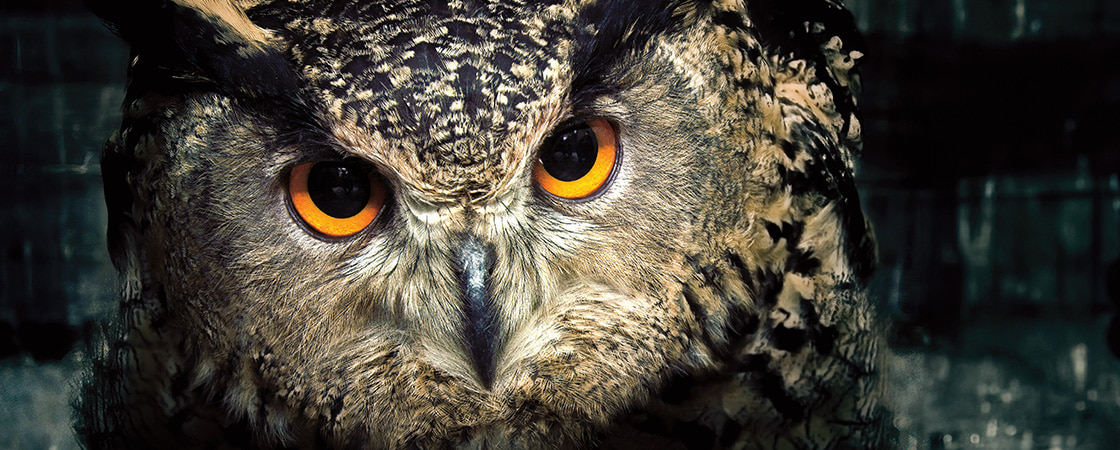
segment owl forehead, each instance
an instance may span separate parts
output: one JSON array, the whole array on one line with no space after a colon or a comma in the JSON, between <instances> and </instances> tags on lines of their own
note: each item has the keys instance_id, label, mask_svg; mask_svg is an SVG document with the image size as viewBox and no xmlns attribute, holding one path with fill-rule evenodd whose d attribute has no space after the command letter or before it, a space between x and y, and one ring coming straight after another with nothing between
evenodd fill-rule
<instances>
[{"instance_id":1,"label":"owl forehead","mask_svg":"<svg viewBox=\"0 0 1120 450\"><path fill-rule=\"evenodd\" d=\"M562 91L561 67L566 46L556 44L569 36L565 23L555 20L556 10L540 4L529 6L508 2L464 3L403 2L391 4L368 4L348 3L338 8L292 18L285 26L292 36L291 54L311 88L316 92L334 119L395 145L397 151L413 152L419 161L446 166L472 167L498 164L509 140L525 139L530 112L542 104L553 104Z\"/></svg>"}]
</instances>

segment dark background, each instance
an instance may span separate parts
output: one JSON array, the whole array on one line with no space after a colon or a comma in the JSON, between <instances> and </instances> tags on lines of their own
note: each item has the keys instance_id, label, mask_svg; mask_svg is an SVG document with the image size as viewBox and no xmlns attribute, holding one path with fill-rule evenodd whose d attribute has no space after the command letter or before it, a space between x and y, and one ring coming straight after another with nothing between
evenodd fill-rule
<instances>
[{"instance_id":1,"label":"dark background","mask_svg":"<svg viewBox=\"0 0 1120 450\"><path fill-rule=\"evenodd\" d=\"M1106 291L1119 280L1120 234L1120 72L1111 68L1120 65L1120 0L848 0L868 47L863 63L862 125L866 147L858 175L863 204L874 224L880 244L880 268L872 283L873 295L890 321L893 353L886 368L899 448L1112 448L1120 439L1120 361L1108 351L1105 334L1119 299ZM67 405L83 355L81 346L95 318L112 313L116 299L115 274L108 260L104 239L105 216L98 163L101 142L118 127L128 49L72 0L0 2L0 150L0 312L0 448L74 448Z\"/></svg>"}]
</instances>

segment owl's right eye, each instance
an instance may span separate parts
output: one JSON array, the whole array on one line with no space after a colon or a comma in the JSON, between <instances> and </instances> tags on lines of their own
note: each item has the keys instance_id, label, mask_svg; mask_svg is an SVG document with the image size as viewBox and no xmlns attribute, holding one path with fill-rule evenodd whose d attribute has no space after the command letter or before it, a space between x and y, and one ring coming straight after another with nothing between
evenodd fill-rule
<instances>
[{"instance_id":1,"label":"owl's right eye","mask_svg":"<svg viewBox=\"0 0 1120 450\"><path fill-rule=\"evenodd\" d=\"M292 168L289 178L288 190L291 208L302 222L317 233L330 238L340 238L352 236L365 229L375 220L385 203L387 192L384 182L364 164L345 161L322 161L301 164Z\"/></svg>"}]
</instances>

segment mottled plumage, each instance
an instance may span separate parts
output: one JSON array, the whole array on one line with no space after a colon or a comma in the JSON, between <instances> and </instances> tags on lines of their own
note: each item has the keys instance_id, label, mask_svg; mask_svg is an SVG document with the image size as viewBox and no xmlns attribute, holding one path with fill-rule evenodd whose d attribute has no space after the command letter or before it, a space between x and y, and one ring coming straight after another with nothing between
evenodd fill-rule
<instances>
[{"instance_id":1,"label":"mottled plumage","mask_svg":"<svg viewBox=\"0 0 1120 450\"><path fill-rule=\"evenodd\" d=\"M90 448L302 447L413 448L865 448L879 445L885 425L879 404L881 333L863 290L874 264L874 244L851 175L861 139L856 114L858 35L846 10L835 0L657 1L578 0L562 1L339 2L322 0L131 0L90 5L134 46L121 131L107 145L103 159L111 253L124 283L120 314L97 354L79 406L79 430ZM370 165L388 198L372 224L349 237L324 237L297 216L290 173L302 163L346 160ZM564 129L601 118L617 132L618 156L605 188L571 201L545 192L532 175L543 145Z\"/></svg>"}]
</instances>

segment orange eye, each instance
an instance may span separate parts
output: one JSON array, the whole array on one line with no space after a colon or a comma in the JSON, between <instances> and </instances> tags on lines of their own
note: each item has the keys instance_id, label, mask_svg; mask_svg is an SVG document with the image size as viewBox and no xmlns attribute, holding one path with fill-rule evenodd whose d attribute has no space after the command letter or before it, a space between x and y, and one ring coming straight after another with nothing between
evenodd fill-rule
<instances>
[{"instance_id":1,"label":"orange eye","mask_svg":"<svg viewBox=\"0 0 1120 450\"><path fill-rule=\"evenodd\" d=\"M614 170L619 153L617 133L606 120L595 119L565 130L549 138L542 147L538 162L533 166L532 173L534 180L546 191L564 199L582 199L593 195L601 191L609 181Z\"/></svg>"},{"instance_id":2,"label":"orange eye","mask_svg":"<svg viewBox=\"0 0 1120 450\"><path fill-rule=\"evenodd\" d=\"M346 161L325 161L300 164L291 170L288 189L292 208L302 221L313 230L327 237L337 238L351 236L363 230L372 223L384 205L387 189L383 182L364 165Z\"/></svg>"}]
</instances>

